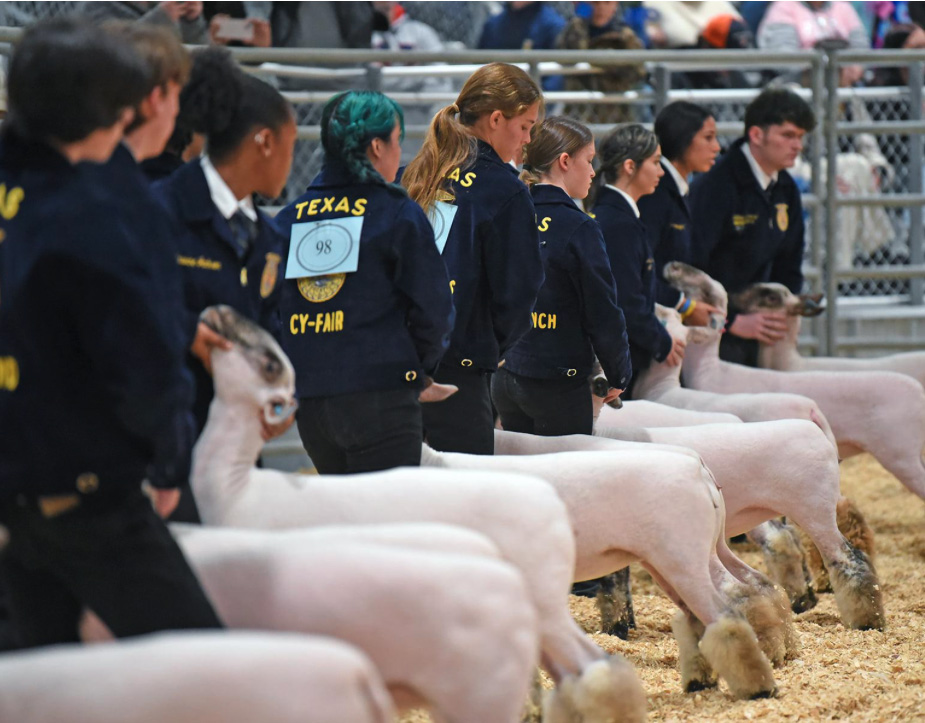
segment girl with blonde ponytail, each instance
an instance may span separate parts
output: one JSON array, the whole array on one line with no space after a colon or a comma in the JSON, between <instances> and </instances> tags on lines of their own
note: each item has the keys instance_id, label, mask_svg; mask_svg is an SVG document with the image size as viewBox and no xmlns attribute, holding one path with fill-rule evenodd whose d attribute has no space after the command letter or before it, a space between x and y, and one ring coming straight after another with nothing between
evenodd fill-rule
<instances>
[{"instance_id":1,"label":"girl with blonde ponytail","mask_svg":"<svg viewBox=\"0 0 925 723\"><path fill-rule=\"evenodd\" d=\"M593 136L585 125L564 117L550 117L533 129L531 143L525 148L523 179L530 183L540 234L545 279L533 309L533 327L505 354L503 366L492 379L492 398L505 430L548 436L592 433L593 411L588 382L596 354L611 388L604 401L614 401L629 382L631 372L628 343L623 314L617 304L617 290L599 225L572 201L586 197L595 174L592 163L595 153Z\"/></svg>"},{"instance_id":2,"label":"girl with blonde ponytail","mask_svg":"<svg viewBox=\"0 0 925 723\"><path fill-rule=\"evenodd\" d=\"M525 72L511 65L493 63L480 68L467 81L455 102L435 115L422 148L403 173L402 182L409 194L439 225L449 226L442 253L449 275L456 313L456 322L448 350L434 379L460 388L457 393L444 402L424 407L424 425L428 443L438 450L485 454L493 454L493 417L488 382L503 355L531 325L531 312L543 275L534 209L530 194L510 164L520 162L523 148L530 140L530 131L543 113L543 101L540 89Z\"/></svg>"}]
</instances>

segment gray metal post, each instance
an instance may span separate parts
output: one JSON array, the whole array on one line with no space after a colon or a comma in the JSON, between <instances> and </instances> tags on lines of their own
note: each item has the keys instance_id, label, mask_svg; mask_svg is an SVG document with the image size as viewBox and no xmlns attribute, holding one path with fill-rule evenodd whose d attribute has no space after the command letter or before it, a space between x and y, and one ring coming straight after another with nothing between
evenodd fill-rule
<instances>
[{"instance_id":1,"label":"gray metal post","mask_svg":"<svg viewBox=\"0 0 925 723\"><path fill-rule=\"evenodd\" d=\"M671 88L671 72L669 68L664 65L660 64L655 67L655 115L662 110L668 102L668 94Z\"/></svg>"},{"instance_id":2,"label":"gray metal post","mask_svg":"<svg viewBox=\"0 0 925 723\"><path fill-rule=\"evenodd\" d=\"M811 71L812 91L813 95L812 102L817 121L816 126L812 133L812 142L810 153L812 180L812 192L817 199L824 199L824 186L821 161L825 139L823 123L825 117L825 69L824 56L818 53L812 62ZM814 268L821 270L822 266L824 238L823 207L817 204L810 212L812 245L810 251L811 263ZM812 319L812 332L817 341L823 336L824 318L817 316ZM823 282L824 278L820 276L812 280L810 290L814 293L825 292Z\"/></svg>"},{"instance_id":3,"label":"gray metal post","mask_svg":"<svg viewBox=\"0 0 925 723\"><path fill-rule=\"evenodd\" d=\"M367 90L382 92L382 77L383 79L382 67L377 63L371 63L366 66L367 79Z\"/></svg>"},{"instance_id":4,"label":"gray metal post","mask_svg":"<svg viewBox=\"0 0 925 723\"><path fill-rule=\"evenodd\" d=\"M825 74L826 96L824 124L827 163L826 168L826 189L824 202L826 218L825 241L825 264L822 270L824 280L827 303L824 354L829 355L837 355L837 278L838 262L836 238L838 206L837 202L836 161L838 148L837 139L837 127L839 108L837 92L839 83L839 63L837 50L826 50L826 61Z\"/></svg>"},{"instance_id":5,"label":"gray metal post","mask_svg":"<svg viewBox=\"0 0 925 723\"><path fill-rule=\"evenodd\" d=\"M925 251L923 251L923 213L921 204L916 203L909 208L910 218L909 246L910 250L910 263L913 265L925 263ZM912 133L909 137L909 192L914 193L921 193L923 189L922 167L923 159L923 135ZM923 62L917 61L911 63L909 69L910 107L912 120L922 120L923 76ZM921 276L910 279L910 304L915 305L922 305L925 288L925 280Z\"/></svg>"},{"instance_id":6,"label":"gray metal post","mask_svg":"<svg viewBox=\"0 0 925 723\"><path fill-rule=\"evenodd\" d=\"M532 60L529 64L529 74L536 84L542 88L542 76L538 66L538 62Z\"/></svg>"}]
</instances>

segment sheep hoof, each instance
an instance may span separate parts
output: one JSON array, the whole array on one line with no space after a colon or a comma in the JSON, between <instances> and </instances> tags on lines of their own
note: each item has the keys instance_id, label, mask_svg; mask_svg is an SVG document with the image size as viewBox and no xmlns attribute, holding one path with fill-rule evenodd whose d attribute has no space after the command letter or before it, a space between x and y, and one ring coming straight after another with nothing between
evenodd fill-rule
<instances>
[{"instance_id":1,"label":"sheep hoof","mask_svg":"<svg viewBox=\"0 0 925 723\"><path fill-rule=\"evenodd\" d=\"M885 630L886 622L882 599L882 593L876 572L868 556L858 548L846 543L849 560L846 564L832 563L829 571L838 609L843 623L850 628L862 630Z\"/></svg>"},{"instance_id":2,"label":"sheep hoof","mask_svg":"<svg viewBox=\"0 0 925 723\"><path fill-rule=\"evenodd\" d=\"M754 632L744 619L723 616L707 627L700 642L699 648L710 665L726 682L735 698L748 699L759 697L767 697L777 694L770 662L761 650Z\"/></svg>"},{"instance_id":3,"label":"sheep hoof","mask_svg":"<svg viewBox=\"0 0 925 723\"><path fill-rule=\"evenodd\" d=\"M685 693L693 693L717 687L717 681L690 680L685 684L684 689Z\"/></svg>"},{"instance_id":4,"label":"sheep hoof","mask_svg":"<svg viewBox=\"0 0 925 723\"><path fill-rule=\"evenodd\" d=\"M805 593L795 598L791 599L791 608L793 612L797 614L805 612L815 607L818 603L818 599L812 587L807 587Z\"/></svg>"},{"instance_id":5,"label":"sheep hoof","mask_svg":"<svg viewBox=\"0 0 925 723\"><path fill-rule=\"evenodd\" d=\"M776 686L770 691L763 691L756 693L749 698L752 700L770 698L777 697L778 691Z\"/></svg>"},{"instance_id":6,"label":"sheep hoof","mask_svg":"<svg viewBox=\"0 0 925 723\"><path fill-rule=\"evenodd\" d=\"M621 621L617 621L608 627L601 630L605 634L615 636L623 640L628 640L629 625L625 622Z\"/></svg>"},{"instance_id":7,"label":"sheep hoof","mask_svg":"<svg viewBox=\"0 0 925 723\"><path fill-rule=\"evenodd\" d=\"M544 706L543 723L573 723L577 721L623 721L633 723L645 721L647 703L643 688L632 666L620 656L612 656L589 665L579 676L570 676L560 681L556 690L548 692Z\"/></svg>"}]
</instances>

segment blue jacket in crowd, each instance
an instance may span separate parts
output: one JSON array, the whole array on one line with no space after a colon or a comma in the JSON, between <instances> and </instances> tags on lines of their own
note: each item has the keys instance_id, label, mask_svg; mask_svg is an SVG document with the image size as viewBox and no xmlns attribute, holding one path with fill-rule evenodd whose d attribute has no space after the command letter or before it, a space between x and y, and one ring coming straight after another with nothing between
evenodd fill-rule
<instances>
[{"instance_id":1,"label":"blue jacket in crowd","mask_svg":"<svg viewBox=\"0 0 925 723\"><path fill-rule=\"evenodd\" d=\"M599 225L579 208L563 189L550 184L538 184L531 189L537 217L545 279L533 310L533 327L505 354L505 370L524 376L542 379L554 379L566 376L589 377L596 355L611 386L625 390L632 374L624 316L617 304L618 293Z\"/></svg>"},{"instance_id":2,"label":"blue jacket in crowd","mask_svg":"<svg viewBox=\"0 0 925 723\"><path fill-rule=\"evenodd\" d=\"M478 140L478 156L473 165L452 171L450 175L457 211L443 253L450 281L456 313L456 322L444 363L493 371L506 352L532 325L531 312L544 276L534 209L529 190L519 179L515 169L502 161L490 145Z\"/></svg>"},{"instance_id":3,"label":"blue jacket in crowd","mask_svg":"<svg viewBox=\"0 0 925 723\"><path fill-rule=\"evenodd\" d=\"M601 189L594 207L594 215L602 230L613 273L619 293L618 302L625 316L634 376L648 367L653 358L659 362L664 361L671 350L673 340L654 314L656 290L654 260L645 225L636 216L626 199L618 192L605 186Z\"/></svg>"},{"instance_id":4,"label":"blue jacket in crowd","mask_svg":"<svg viewBox=\"0 0 925 723\"><path fill-rule=\"evenodd\" d=\"M515 10L510 3L506 3L502 12L487 19L483 26L477 49L536 50L556 49L558 37L566 25L566 21L555 9L544 2L533 2ZM547 91L563 90L564 82L562 76L548 76L543 79L543 89Z\"/></svg>"},{"instance_id":5,"label":"blue jacket in crowd","mask_svg":"<svg viewBox=\"0 0 925 723\"><path fill-rule=\"evenodd\" d=\"M0 498L22 493L31 496L74 493L99 494L136 487L159 459L173 461L189 455L191 438L189 423L190 383L183 366L184 349L178 339L172 306L159 303L163 293L161 272L137 230L149 221L131 217L113 202L112 192L48 146L26 140L7 127L0 138L0 329Z\"/></svg>"},{"instance_id":6,"label":"blue jacket in crowd","mask_svg":"<svg viewBox=\"0 0 925 723\"><path fill-rule=\"evenodd\" d=\"M688 264L692 263L691 241L692 223L688 200L684 198L673 177L667 170L653 193L640 198L637 204L641 215L642 222L646 226L655 264L656 288L656 303L676 309L682 293L668 284L662 276L663 266L672 261L680 261Z\"/></svg>"},{"instance_id":7,"label":"blue jacket in crowd","mask_svg":"<svg viewBox=\"0 0 925 723\"><path fill-rule=\"evenodd\" d=\"M280 302L281 341L296 370L298 397L313 398L368 391L383 391L421 385L423 375L432 375L446 349L454 315L446 269L436 247L433 230L422 209L397 187L378 184L356 184L341 165L327 164L305 193L279 213L275 222L284 236L283 265L292 253L299 254L300 228L293 234L293 226L318 221L362 218L357 271L284 280Z\"/></svg>"},{"instance_id":8,"label":"blue jacket in crowd","mask_svg":"<svg viewBox=\"0 0 925 723\"><path fill-rule=\"evenodd\" d=\"M802 262L804 250L804 226L800 193L791 176L782 169L768 199L760 186L742 150L745 138L736 141L710 171L697 179L691 188L691 204L694 227L692 242L694 265L705 271L722 284L730 295L740 291L750 284L770 281L782 283L795 293L800 293L803 285ZM730 307L728 317L730 324L737 311Z\"/></svg>"},{"instance_id":9,"label":"blue jacket in crowd","mask_svg":"<svg viewBox=\"0 0 925 723\"><path fill-rule=\"evenodd\" d=\"M243 315L255 321L272 333L278 333L276 310L283 270L283 239L268 216L259 210L256 234L246 254L242 255L235 245L231 226L215 205L200 160L192 160L168 177L154 184L153 191L181 227L175 243L176 261L182 282L185 313L182 322L189 347L194 339L200 313L208 306L219 304L229 305ZM214 392L211 377L198 359L189 354L188 363L196 382L194 412L199 430L203 429Z\"/></svg>"}]
</instances>

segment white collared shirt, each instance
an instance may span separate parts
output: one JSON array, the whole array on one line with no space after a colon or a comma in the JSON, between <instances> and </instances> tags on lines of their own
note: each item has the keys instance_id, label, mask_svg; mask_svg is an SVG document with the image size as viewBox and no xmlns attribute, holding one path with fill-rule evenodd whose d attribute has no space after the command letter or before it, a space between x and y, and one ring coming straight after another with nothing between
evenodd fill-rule
<instances>
[{"instance_id":1,"label":"white collared shirt","mask_svg":"<svg viewBox=\"0 0 925 723\"><path fill-rule=\"evenodd\" d=\"M766 174L755 159L750 150L747 140L741 147L742 151L745 156L760 187L764 192L772 182L777 182L778 178L778 171L771 175Z\"/></svg>"},{"instance_id":2,"label":"white collared shirt","mask_svg":"<svg viewBox=\"0 0 925 723\"><path fill-rule=\"evenodd\" d=\"M618 193L628 202L636 217L636 218L640 218L640 213L637 205L634 199L622 190L610 184L605 184L605 188L608 188Z\"/></svg>"},{"instance_id":3,"label":"white collared shirt","mask_svg":"<svg viewBox=\"0 0 925 723\"><path fill-rule=\"evenodd\" d=\"M675 182L682 196L686 196L689 191L689 184L685 178L680 173L670 161L663 157L661 160L663 166Z\"/></svg>"},{"instance_id":4,"label":"white collared shirt","mask_svg":"<svg viewBox=\"0 0 925 723\"><path fill-rule=\"evenodd\" d=\"M218 172L207 156L203 155L199 161L204 173L213 203L225 219L230 219L239 209L253 222L259 221L252 197L248 196L240 200L236 199L233 192Z\"/></svg>"}]
</instances>

